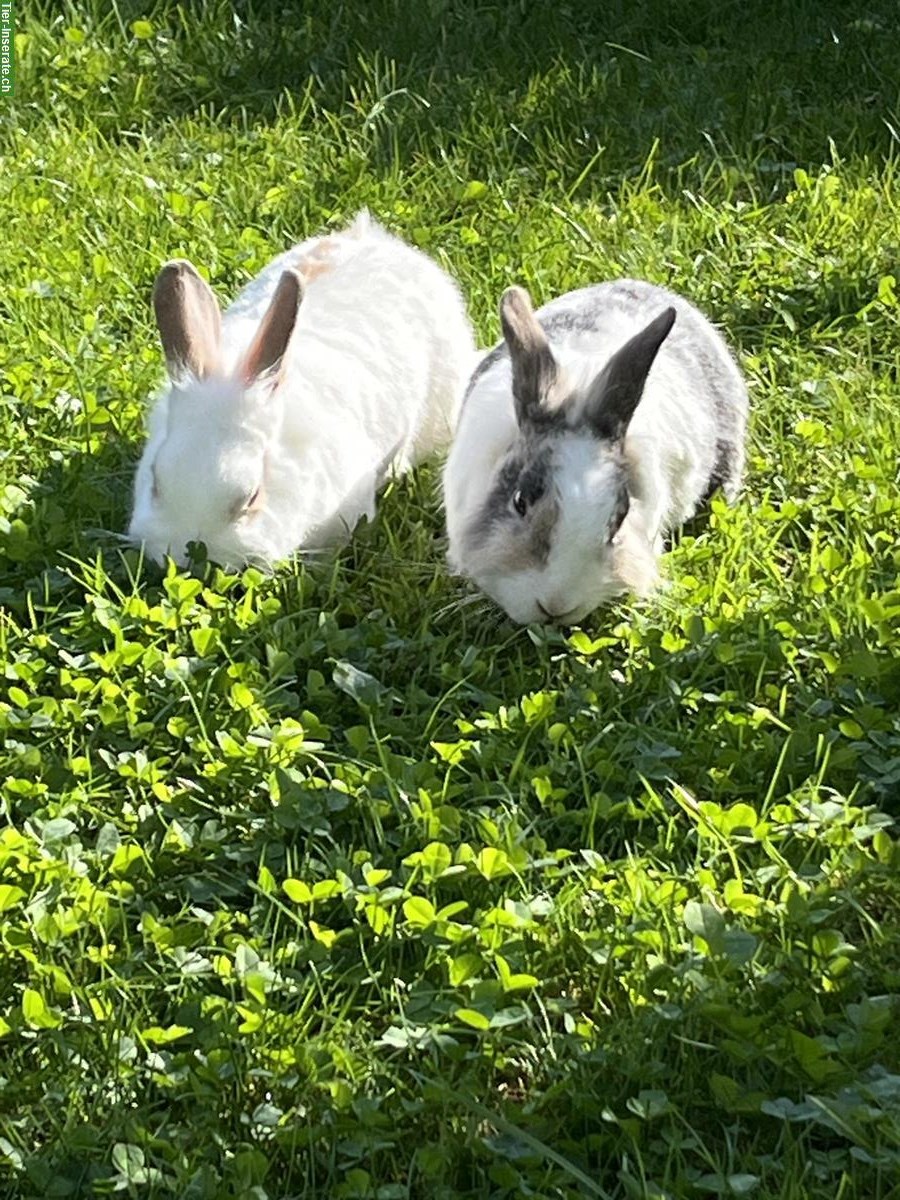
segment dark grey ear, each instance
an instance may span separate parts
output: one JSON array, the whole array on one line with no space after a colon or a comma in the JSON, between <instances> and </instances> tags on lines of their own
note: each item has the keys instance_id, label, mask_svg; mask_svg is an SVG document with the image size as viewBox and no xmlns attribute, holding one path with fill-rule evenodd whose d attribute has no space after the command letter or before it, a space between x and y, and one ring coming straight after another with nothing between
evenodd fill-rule
<instances>
[{"instance_id":1,"label":"dark grey ear","mask_svg":"<svg viewBox=\"0 0 900 1200\"><path fill-rule=\"evenodd\" d=\"M589 387L585 403L584 417L594 433L604 439L618 440L623 438L643 393L646 380L659 349L674 324L677 312L670 306L615 353Z\"/></svg>"},{"instance_id":2,"label":"dark grey ear","mask_svg":"<svg viewBox=\"0 0 900 1200\"><path fill-rule=\"evenodd\" d=\"M188 372L201 379L212 373L217 367L221 319L218 304L209 286L187 260L170 260L160 269L153 288L153 306L170 376L178 378Z\"/></svg>"},{"instance_id":3,"label":"dark grey ear","mask_svg":"<svg viewBox=\"0 0 900 1200\"><path fill-rule=\"evenodd\" d=\"M517 420L521 426L525 422L540 423L543 411L542 407L558 378L558 368L545 334L534 315L528 292L521 287L511 287L504 292L500 304L500 315L503 335L510 353L512 369L512 382Z\"/></svg>"},{"instance_id":4,"label":"dark grey ear","mask_svg":"<svg viewBox=\"0 0 900 1200\"><path fill-rule=\"evenodd\" d=\"M251 345L246 353L240 368L241 377L249 385L265 372L279 366L293 332L303 294L303 282L298 272L287 268L282 273L272 298Z\"/></svg>"}]
</instances>

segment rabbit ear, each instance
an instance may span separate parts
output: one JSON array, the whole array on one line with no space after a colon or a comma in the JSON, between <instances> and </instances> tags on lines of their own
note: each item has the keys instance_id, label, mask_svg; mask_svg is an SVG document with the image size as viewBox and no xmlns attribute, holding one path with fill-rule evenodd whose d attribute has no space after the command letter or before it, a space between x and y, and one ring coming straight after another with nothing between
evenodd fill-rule
<instances>
[{"instance_id":1,"label":"rabbit ear","mask_svg":"<svg viewBox=\"0 0 900 1200\"><path fill-rule=\"evenodd\" d=\"M517 419L520 425L528 421L540 423L544 404L558 378L558 367L544 332L534 315L528 291L520 287L511 287L504 292L500 304L500 315L503 334L511 357L513 394Z\"/></svg>"},{"instance_id":2,"label":"rabbit ear","mask_svg":"<svg viewBox=\"0 0 900 1200\"><path fill-rule=\"evenodd\" d=\"M263 373L279 365L286 350L295 325L299 307L303 296L303 283L299 272L289 269L282 273L269 306L263 317L258 331L240 367L240 373L245 383L250 384Z\"/></svg>"},{"instance_id":3,"label":"rabbit ear","mask_svg":"<svg viewBox=\"0 0 900 1200\"><path fill-rule=\"evenodd\" d=\"M643 393L646 380L659 349L674 324L676 313L674 307L669 307L616 352L590 385L585 399L584 418L597 436L605 439L618 440L623 438Z\"/></svg>"},{"instance_id":4,"label":"rabbit ear","mask_svg":"<svg viewBox=\"0 0 900 1200\"><path fill-rule=\"evenodd\" d=\"M212 373L217 365L221 322L220 310L210 287L200 276L189 261L172 259L159 270L153 289L153 306L170 376L175 377L190 373L201 379Z\"/></svg>"}]
</instances>

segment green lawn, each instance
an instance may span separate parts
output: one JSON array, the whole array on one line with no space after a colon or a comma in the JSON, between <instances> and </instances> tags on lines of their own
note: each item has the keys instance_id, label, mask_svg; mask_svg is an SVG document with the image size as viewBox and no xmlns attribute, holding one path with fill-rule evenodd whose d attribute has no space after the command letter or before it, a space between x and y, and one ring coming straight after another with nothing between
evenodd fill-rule
<instances>
[{"instance_id":1,"label":"green lawn","mask_svg":"<svg viewBox=\"0 0 900 1200\"><path fill-rule=\"evenodd\" d=\"M3 237L0 261L0 625L5 687L0 694L0 1195L28 1200L109 1194L201 1200L753 1197L757 1200L885 1200L900 1194L900 539L900 179L900 44L896 4L480 0L278 4L33 0L18 6L18 94L0 108ZM146 399L162 371L148 297L161 260L188 255L227 296L292 240L348 219L360 205L433 254L461 280L484 344L497 337L499 292L521 281L538 300L625 273L680 289L728 331L750 379L753 417L747 488L734 510L716 500L667 556L668 587L654 603L623 604L569 634L513 627L446 575L436 469L391 486L374 521L336 559L266 577L147 571L115 541L126 522Z\"/></svg>"}]
</instances>

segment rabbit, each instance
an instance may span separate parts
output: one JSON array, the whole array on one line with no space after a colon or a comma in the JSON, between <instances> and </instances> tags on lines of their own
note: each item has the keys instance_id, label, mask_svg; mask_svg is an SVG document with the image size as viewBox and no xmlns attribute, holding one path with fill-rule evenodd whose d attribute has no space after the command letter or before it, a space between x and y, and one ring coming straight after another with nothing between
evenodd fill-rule
<instances>
[{"instance_id":1,"label":"rabbit","mask_svg":"<svg viewBox=\"0 0 900 1200\"><path fill-rule=\"evenodd\" d=\"M187 562L189 542L204 542L209 558L230 569L252 564L268 569L297 550L321 549L343 540L362 516L373 518L376 493L392 467L399 474L450 443L463 389L475 357L473 335L459 288L433 260L385 231L364 210L345 231L304 241L271 261L222 315L212 291L188 261L170 261L160 268L152 298L170 379L150 412L146 444L136 474L128 539L156 561Z\"/></svg>"},{"instance_id":2,"label":"rabbit","mask_svg":"<svg viewBox=\"0 0 900 1200\"><path fill-rule=\"evenodd\" d=\"M663 287L625 278L566 293L533 313L528 291L514 286L503 294L499 309L504 340L480 361L466 389L457 430L442 476L451 571L469 577L517 623L575 624L597 607L628 591L644 596L656 586L663 535L687 519L720 486L730 502L741 488L749 398L744 379L723 338L693 305Z\"/></svg>"}]
</instances>

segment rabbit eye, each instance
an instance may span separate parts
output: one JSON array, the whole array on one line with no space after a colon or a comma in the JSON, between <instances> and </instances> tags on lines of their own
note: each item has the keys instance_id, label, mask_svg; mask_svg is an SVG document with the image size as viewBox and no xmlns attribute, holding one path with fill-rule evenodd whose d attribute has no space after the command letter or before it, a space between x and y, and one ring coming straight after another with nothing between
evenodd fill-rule
<instances>
[{"instance_id":1,"label":"rabbit eye","mask_svg":"<svg viewBox=\"0 0 900 1200\"><path fill-rule=\"evenodd\" d=\"M532 481L529 486L517 489L514 493L512 499L513 508L519 516L524 518L529 508L538 503L543 497L545 490L543 485Z\"/></svg>"},{"instance_id":2,"label":"rabbit eye","mask_svg":"<svg viewBox=\"0 0 900 1200\"><path fill-rule=\"evenodd\" d=\"M620 491L617 501L610 523L608 534L608 541L613 541L628 514L630 506L630 497L627 489L623 488Z\"/></svg>"},{"instance_id":3,"label":"rabbit eye","mask_svg":"<svg viewBox=\"0 0 900 1200\"><path fill-rule=\"evenodd\" d=\"M257 512L262 493L262 483L253 492L235 502L231 510L231 519L236 520L240 519L246 516L253 516Z\"/></svg>"}]
</instances>

